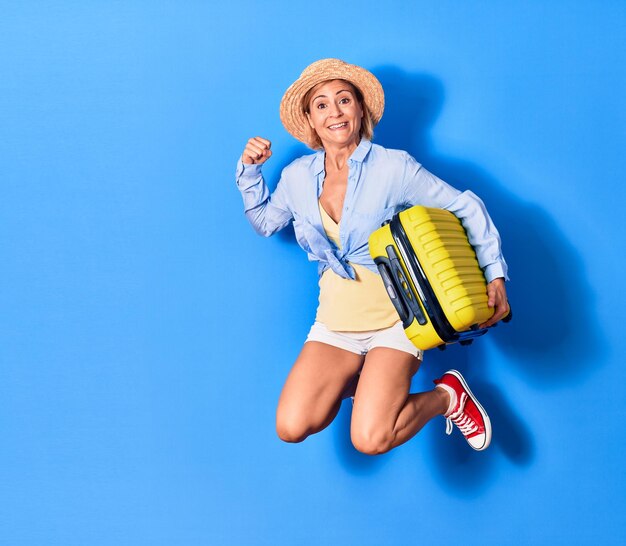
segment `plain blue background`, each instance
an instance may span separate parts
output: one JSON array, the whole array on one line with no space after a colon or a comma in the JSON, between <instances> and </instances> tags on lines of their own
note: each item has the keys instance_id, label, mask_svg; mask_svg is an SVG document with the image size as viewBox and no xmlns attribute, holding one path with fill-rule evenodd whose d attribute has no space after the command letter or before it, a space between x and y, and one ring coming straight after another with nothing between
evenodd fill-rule
<instances>
[{"instance_id":1,"label":"plain blue background","mask_svg":"<svg viewBox=\"0 0 626 546\"><path fill-rule=\"evenodd\" d=\"M623 2L362 2L177 2L171 1L3 2L0 24L0 544L13 545L205 545L604 544L626 543L624 288L624 157L626 150L626 10ZM327 430L299 445L281 444L274 432L274 410L282 383L306 336L317 304L316 270L287 231L267 240L257 236L246 221L234 179L235 163L249 137L259 134L273 141L274 155L264 171L273 185L282 167L306 150L281 127L277 106L284 91L310 61L332 56L365 66L382 79L388 106L374 139L382 145L409 150L431 171L460 188L471 188L484 199L501 232L512 279L508 286L517 318L468 348L429 352L413 387L423 391L440 372L452 366L462 369L492 415L495 441L488 451L474 454L457 432L446 438L443 418L432 421L415 439L386 455L372 458L354 451L349 440L350 403Z\"/></svg>"}]
</instances>

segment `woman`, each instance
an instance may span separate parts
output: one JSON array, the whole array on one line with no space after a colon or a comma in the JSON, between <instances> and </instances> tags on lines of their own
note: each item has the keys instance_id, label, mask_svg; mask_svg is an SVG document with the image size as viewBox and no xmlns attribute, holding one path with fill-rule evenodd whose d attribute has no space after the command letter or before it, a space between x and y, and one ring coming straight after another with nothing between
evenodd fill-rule
<instances>
[{"instance_id":1,"label":"woman","mask_svg":"<svg viewBox=\"0 0 626 546\"><path fill-rule=\"evenodd\" d=\"M491 426L487 415L457 370L446 372L431 392L408 394L412 377L418 370L423 354L409 342L368 251L368 235L395 213L416 204L449 209L462 221L488 282L488 301L495 314L484 326L492 326L509 312L505 288L506 264L501 254L499 236L481 201L472 192L459 192L421 167L408 153L371 144L372 130L384 113L384 91L375 76L365 69L336 59L324 59L311 64L286 92L281 102L281 121L293 136L318 152L298 159L285 168L271 197L260 170L272 154L269 140L259 137L249 139L237 167L237 185L242 194L246 215L257 232L267 237L293 221L298 243L318 265L320 277L320 296L316 319L282 390L277 411L277 433L286 442L299 442L329 425L338 412L342 399L354 393L351 439L357 450L370 454L384 453L408 440L436 415L445 415L448 435L455 423L475 450L485 450L491 440Z\"/></svg>"}]
</instances>

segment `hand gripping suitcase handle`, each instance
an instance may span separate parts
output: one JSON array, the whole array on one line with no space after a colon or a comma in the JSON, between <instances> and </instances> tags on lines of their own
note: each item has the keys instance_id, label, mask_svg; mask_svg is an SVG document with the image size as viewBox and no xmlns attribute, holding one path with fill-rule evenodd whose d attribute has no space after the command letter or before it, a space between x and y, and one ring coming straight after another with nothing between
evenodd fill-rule
<instances>
[{"instance_id":1,"label":"hand gripping suitcase handle","mask_svg":"<svg viewBox=\"0 0 626 546\"><path fill-rule=\"evenodd\" d=\"M509 312L501 318L499 322L503 322L506 324L507 322L511 322L513 319L513 309L511 308L511 304L507 301L509 305ZM491 325L489 328L494 328L498 325L497 321L496 323Z\"/></svg>"},{"instance_id":2,"label":"hand gripping suitcase handle","mask_svg":"<svg viewBox=\"0 0 626 546\"><path fill-rule=\"evenodd\" d=\"M508 312L500 321L504 323L508 323L512 320L513 316L512 310L509 302L509 310ZM495 327L499 323L497 323L493 325L492 324L491 328Z\"/></svg>"},{"instance_id":3,"label":"hand gripping suitcase handle","mask_svg":"<svg viewBox=\"0 0 626 546\"><path fill-rule=\"evenodd\" d=\"M509 302L509 309L508 313L498 322L509 323L513 318L513 314L512 309ZM497 321L496 323L489 327L489 329L497 327L498 323Z\"/></svg>"}]
</instances>

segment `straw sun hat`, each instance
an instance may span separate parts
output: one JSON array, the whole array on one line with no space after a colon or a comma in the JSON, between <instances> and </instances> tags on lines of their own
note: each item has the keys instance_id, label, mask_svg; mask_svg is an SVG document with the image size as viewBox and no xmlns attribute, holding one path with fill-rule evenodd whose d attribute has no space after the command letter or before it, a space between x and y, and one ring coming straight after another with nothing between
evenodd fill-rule
<instances>
[{"instance_id":1,"label":"straw sun hat","mask_svg":"<svg viewBox=\"0 0 626 546\"><path fill-rule=\"evenodd\" d=\"M280 108L280 118L287 131L297 139L308 144L306 128L309 126L305 111L304 99L308 91L321 82L339 79L347 81L354 85L361 93L365 104L371 115L374 126L380 121L384 108L384 91L378 79L369 71L356 65L349 64L338 59L329 58L317 61L308 66L299 77L286 91L281 101Z\"/></svg>"}]
</instances>

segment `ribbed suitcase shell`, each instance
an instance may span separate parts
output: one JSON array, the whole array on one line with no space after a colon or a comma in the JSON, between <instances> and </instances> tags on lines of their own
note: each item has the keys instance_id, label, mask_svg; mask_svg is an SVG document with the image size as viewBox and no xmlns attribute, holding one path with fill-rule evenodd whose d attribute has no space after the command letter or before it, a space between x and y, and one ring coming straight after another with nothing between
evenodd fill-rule
<instances>
[{"instance_id":1,"label":"ribbed suitcase shell","mask_svg":"<svg viewBox=\"0 0 626 546\"><path fill-rule=\"evenodd\" d=\"M391 244L402 265L403 273L409 281L408 286L404 288L405 297L415 298L427 320L426 324L419 324L416 318L409 324L404 324L406 334L417 347L424 350L455 340L445 339L433 324L432 309L421 300L420 292L424 293L424 287L420 288L417 276L422 274L407 266L408 254L412 253L423 273L450 326L458 333L466 332L489 319L493 314L493 309L487 306L486 281L477 261L475 253L459 220L451 213L446 210L416 206L399 213L399 220L409 242L408 249L398 238L393 236L390 223L385 225L370 235L369 248L373 259L379 264L378 258L389 258L387 247Z\"/></svg>"}]
</instances>

